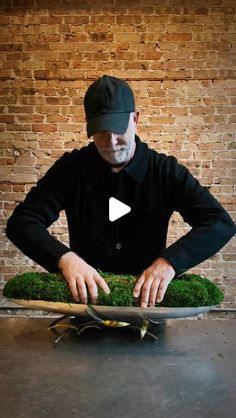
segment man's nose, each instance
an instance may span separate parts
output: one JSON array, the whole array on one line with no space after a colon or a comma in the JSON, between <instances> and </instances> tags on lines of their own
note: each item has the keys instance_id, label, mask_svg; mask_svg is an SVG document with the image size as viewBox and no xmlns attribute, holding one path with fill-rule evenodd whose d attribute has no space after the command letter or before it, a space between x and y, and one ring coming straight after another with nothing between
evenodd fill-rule
<instances>
[{"instance_id":1,"label":"man's nose","mask_svg":"<svg viewBox=\"0 0 236 418\"><path fill-rule=\"evenodd\" d=\"M118 141L118 134L117 134L113 132L108 132L108 137L109 143L113 146L117 145Z\"/></svg>"}]
</instances>

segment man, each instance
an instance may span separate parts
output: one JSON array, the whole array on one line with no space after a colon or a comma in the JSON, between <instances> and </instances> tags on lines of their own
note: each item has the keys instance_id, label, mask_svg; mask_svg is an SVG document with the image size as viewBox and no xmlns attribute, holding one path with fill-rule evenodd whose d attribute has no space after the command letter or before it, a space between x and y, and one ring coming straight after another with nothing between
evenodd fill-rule
<instances>
[{"instance_id":1,"label":"man","mask_svg":"<svg viewBox=\"0 0 236 418\"><path fill-rule=\"evenodd\" d=\"M63 155L28 194L24 202L17 206L7 224L7 235L11 241L33 260L51 272L60 270L67 281L75 300L87 304L87 294L90 293L92 303L96 303L99 287L109 294L109 288L104 279L99 275L98 270L139 275L134 290L134 297L141 295L141 307L153 306L162 300L168 285L175 275L179 275L213 255L228 242L235 232L234 223L228 214L206 188L200 185L184 166L180 165L174 157L162 154L148 148L135 133L139 115L135 108L133 92L127 83L117 78L105 75L94 82L87 90L84 101L88 138L92 137L94 141L87 146ZM188 233L166 249L166 239L169 219L174 211L178 211L192 228ZM47 229L58 217L63 208L67 217L70 241L70 249L50 235ZM111 196L131 207L131 212L113 222L109 221L108 203Z\"/></svg>"}]
</instances>

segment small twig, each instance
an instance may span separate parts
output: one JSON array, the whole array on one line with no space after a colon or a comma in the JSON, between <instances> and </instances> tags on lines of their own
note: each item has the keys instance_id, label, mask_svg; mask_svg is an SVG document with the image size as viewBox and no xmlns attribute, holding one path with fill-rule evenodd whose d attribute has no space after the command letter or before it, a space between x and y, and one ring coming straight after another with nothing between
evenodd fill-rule
<instances>
[{"instance_id":1,"label":"small twig","mask_svg":"<svg viewBox=\"0 0 236 418\"><path fill-rule=\"evenodd\" d=\"M101 323L103 322L103 320L97 316L94 312L94 309L89 306L88 307L86 310L87 313L98 322Z\"/></svg>"},{"instance_id":2,"label":"small twig","mask_svg":"<svg viewBox=\"0 0 236 418\"><path fill-rule=\"evenodd\" d=\"M96 328L101 330L101 327L96 325L86 325L79 330L77 330L77 335L79 336L85 329L90 328ZM93 322L95 322L94 320Z\"/></svg>"},{"instance_id":3,"label":"small twig","mask_svg":"<svg viewBox=\"0 0 236 418\"><path fill-rule=\"evenodd\" d=\"M64 315L61 317L55 319L50 325L48 329L50 329L50 327L54 326L54 325L63 320L66 318L68 318L71 316L67 314L65 315Z\"/></svg>"}]
</instances>

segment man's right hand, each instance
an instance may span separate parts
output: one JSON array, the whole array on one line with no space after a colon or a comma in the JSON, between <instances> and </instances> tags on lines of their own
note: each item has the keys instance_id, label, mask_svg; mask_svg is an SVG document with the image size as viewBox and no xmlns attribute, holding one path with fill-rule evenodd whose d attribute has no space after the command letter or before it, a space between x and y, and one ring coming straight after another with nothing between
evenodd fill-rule
<instances>
[{"instance_id":1,"label":"man's right hand","mask_svg":"<svg viewBox=\"0 0 236 418\"><path fill-rule=\"evenodd\" d=\"M109 294L110 290L106 282L98 273L93 267L88 264L81 258L76 254L72 252L67 252L59 259L58 266L62 273L70 288L73 298L77 301L87 305L87 287L91 297L92 304L96 304L98 293L97 284L105 293Z\"/></svg>"}]
</instances>

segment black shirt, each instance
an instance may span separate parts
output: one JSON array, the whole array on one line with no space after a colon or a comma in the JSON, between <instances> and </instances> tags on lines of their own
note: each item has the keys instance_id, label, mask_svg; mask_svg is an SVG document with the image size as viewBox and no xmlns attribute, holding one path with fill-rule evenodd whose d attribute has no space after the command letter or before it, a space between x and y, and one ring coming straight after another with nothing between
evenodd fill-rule
<instances>
[{"instance_id":1,"label":"black shirt","mask_svg":"<svg viewBox=\"0 0 236 418\"><path fill-rule=\"evenodd\" d=\"M109 272L139 274L153 262L157 257L162 256L169 260L178 275L215 254L235 234L235 226L229 215L209 191L198 182L185 167L178 163L175 157L159 153L151 149L136 136L136 149L133 158L119 173L113 173L110 166L99 154L94 143L80 149L65 153L48 171L45 175L27 195L25 201L17 206L7 224L7 235L11 241L29 257L49 271L56 271L59 258L65 253L71 250L75 252L94 268ZM166 240L169 220L174 211L178 211L192 228L188 233L166 248ZM47 229L56 219L64 208L67 217L70 242L70 249L48 233ZM109 222L109 197L114 197L131 207L131 212L113 222Z\"/></svg>"}]
</instances>

